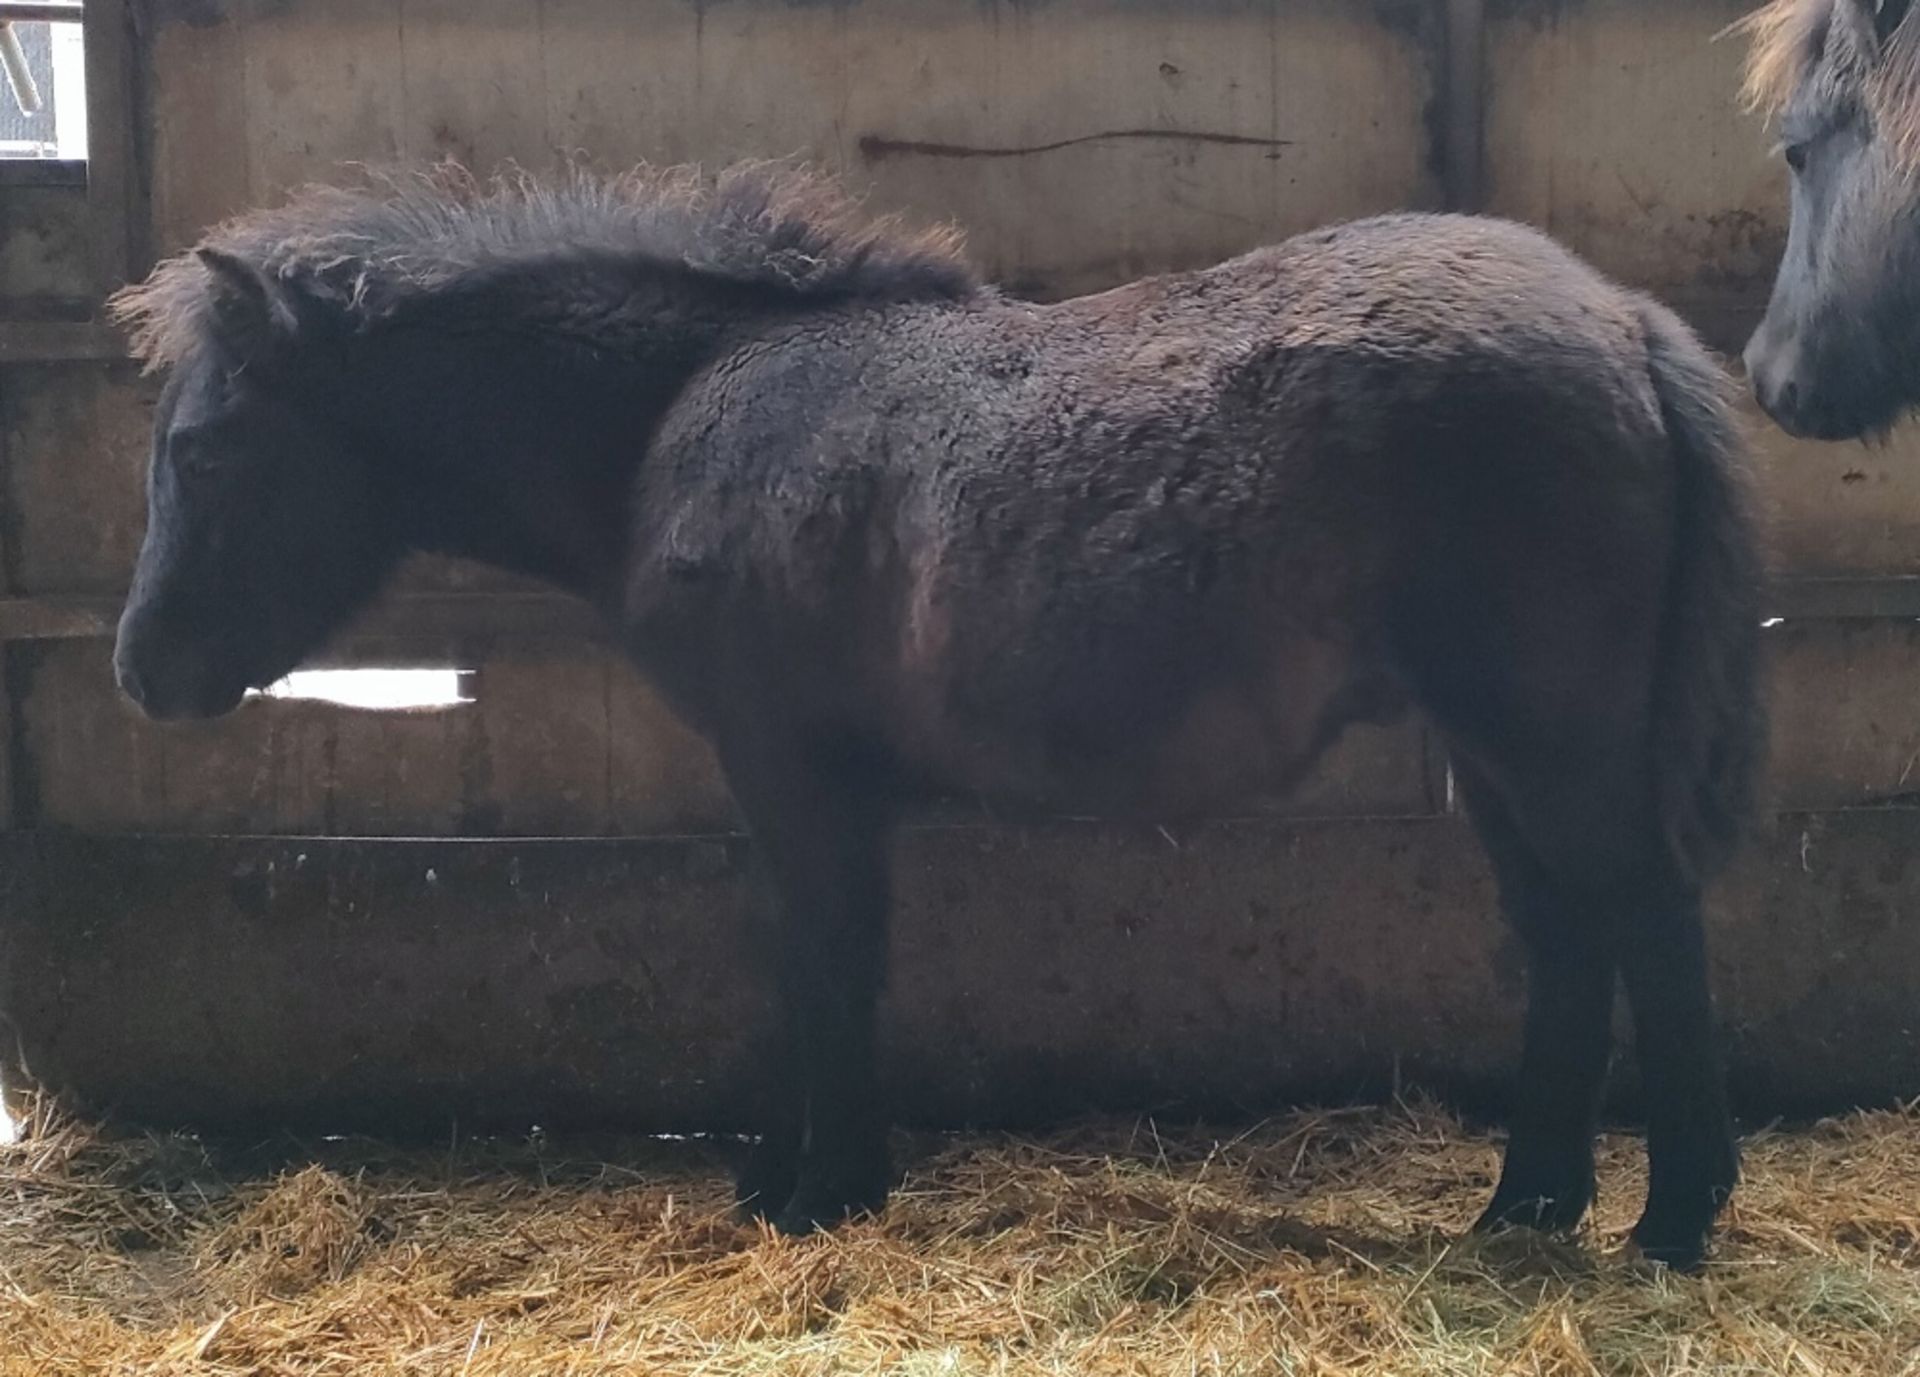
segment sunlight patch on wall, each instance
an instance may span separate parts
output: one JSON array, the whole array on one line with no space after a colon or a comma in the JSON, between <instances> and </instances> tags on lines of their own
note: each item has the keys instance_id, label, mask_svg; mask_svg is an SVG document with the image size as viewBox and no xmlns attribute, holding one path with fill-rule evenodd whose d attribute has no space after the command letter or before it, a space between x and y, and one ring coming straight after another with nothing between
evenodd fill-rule
<instances>
[{"instance_id":1,"label":"sunlight patch on wall","mask_svg":"<svg viewBox=\"0 0 1920 1377\"><path fill-rule=\"evenodd\" d=\"M472 702L464 670L444 667L440 668L364 668L300 670L263 690L259 696L282 700L323 702L341 706L369 710L401 711L446 708Z\"/></svg>"}]
</instances>

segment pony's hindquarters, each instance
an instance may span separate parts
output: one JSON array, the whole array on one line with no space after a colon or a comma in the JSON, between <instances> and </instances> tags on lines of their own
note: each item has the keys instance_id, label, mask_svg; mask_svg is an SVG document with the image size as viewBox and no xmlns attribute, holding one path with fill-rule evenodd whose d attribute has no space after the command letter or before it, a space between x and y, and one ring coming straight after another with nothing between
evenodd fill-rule
<instances>
[{"instance_id":1,"label":"pony's hindquarters","mask_svg":"<svg viewBox=\"0 0 1920 1377\"><path fill-rule=\"evenodd\" d=\"M1758 682L1759 560L1741 444L1717 368L1681 325L1657 305L1644 304L1642 376L1630 390L1608 386L1625 375L1598 370L1592 390L1508 396L1514 407L1472 434L1484 452L1441 466L1463 477L1460 495L1433 498L1425 569L1399 592L1390 632L1399 671L1450 742L1467 804L1499 875L1503 904L1529 947L1529 1010L1507 1162L1484 1223L1571 1227L1593 1194L1591 1143L1608 1057L1608 1022L1616 973L1624 978L1634 1013L1648 1106L1651 1191L1635 1237L1649 1255L1685 1266L1699 1261L1712 1220L1738 1175L1714 1045L1700 909L1700 889L1726 861L1752 802L1763 728ZM1562 405L1578 420L1558 433L1531 420ZM1619 417L1611 432L1592 418Z\"/></svg>"}]
</instances>

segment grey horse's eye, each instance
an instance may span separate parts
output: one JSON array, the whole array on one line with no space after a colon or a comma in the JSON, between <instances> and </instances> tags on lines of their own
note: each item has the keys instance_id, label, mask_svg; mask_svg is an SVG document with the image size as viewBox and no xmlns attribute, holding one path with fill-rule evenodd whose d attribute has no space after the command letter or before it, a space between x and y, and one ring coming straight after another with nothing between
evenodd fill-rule
<instances>
[{"instance_id":1,"label":"grey horse's eye","mask_svg":"<svg viewBox=\"0 0 1920 1377\"><path fill-rule=\"evenodd\" d=\"M1789 167L1796 173L1803 172L1807 161L1810 144L1805 140L1787 143L1783 146L1782 153Z\"/></svg>"}]
</instances>

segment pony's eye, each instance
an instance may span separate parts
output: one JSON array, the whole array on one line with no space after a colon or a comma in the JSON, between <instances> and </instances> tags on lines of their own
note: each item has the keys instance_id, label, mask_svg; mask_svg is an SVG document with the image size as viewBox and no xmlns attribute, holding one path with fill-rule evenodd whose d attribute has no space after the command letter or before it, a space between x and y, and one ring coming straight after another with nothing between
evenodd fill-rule
<instances>
[{"instance_id":1,"label":"pony's eye","mask_svg":"<svg viewBox=\"0 0 1920 1377\"><path fill-rule=\"evenodd\" d=\"M1786 162L1795 173L1803 172L1807 162L1809 147L1808 141L1795 141L1784 145L1782 152Z\"/></svg>"}]
</instances>

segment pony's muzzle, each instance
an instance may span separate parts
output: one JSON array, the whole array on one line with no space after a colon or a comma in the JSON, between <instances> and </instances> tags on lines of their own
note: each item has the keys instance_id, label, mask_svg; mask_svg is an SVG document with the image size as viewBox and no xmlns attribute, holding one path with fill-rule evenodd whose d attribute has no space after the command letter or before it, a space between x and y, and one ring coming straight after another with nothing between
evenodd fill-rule
<instances>
[{"instance_id":1,"label":"pony's muzzle","mask_svg":"<svg viewBox=\"0 0 1920 1377\"><path fill-rule=\"evenodd\" d=\"M128 615L121 620L114 655L115 678L120 690L150 718L159 721L207 719L220 716L236 707L244 697L245 685L220 672L212 657L199 654L167 637L153 635L144 619Z\"/></svg>"},{"instance_id":2,"label":"pony's muzzle","mask_svg":"<svg viewBox=\"0 0 1920 1377\"><path fill-rule=\"evenodd\" d=\"M1755 401L1776 424L1795 437L1823 440L1853 439L1872 427L1854 396L1856 380L1838 379L1814 366L1800 340L1790 333L1776 331L1764 320L1745 348L1743 357Z\"/></svg>"},{"instance_id":3,"label":"pony's muzzle","mask_svg":"<svg viewBox=\"0 0 1920 1377\"><path fill-rule=\"evenodd\" d=\"M1798 373L1799 350L1789 347L1782 347L1764 322L1746 346L1743 358L1755 400L1772 419L1790 432L1799 434L1798 425L1804 391Z\"/></svg>"}]
</instances>

